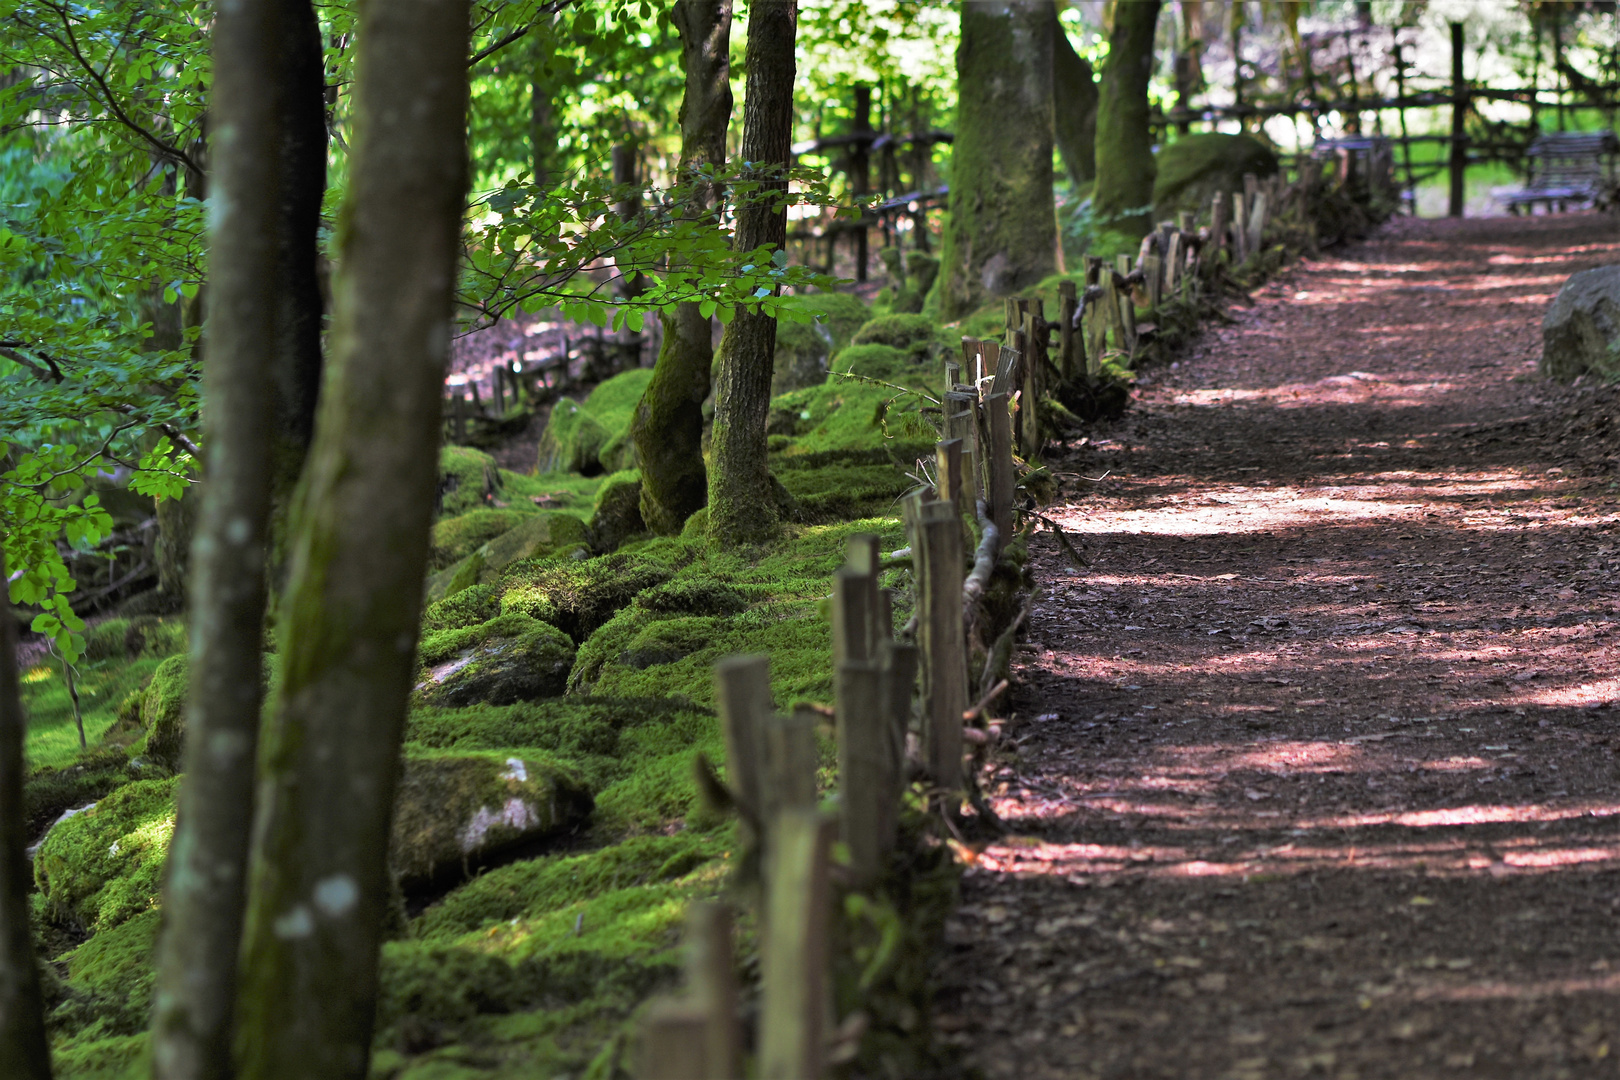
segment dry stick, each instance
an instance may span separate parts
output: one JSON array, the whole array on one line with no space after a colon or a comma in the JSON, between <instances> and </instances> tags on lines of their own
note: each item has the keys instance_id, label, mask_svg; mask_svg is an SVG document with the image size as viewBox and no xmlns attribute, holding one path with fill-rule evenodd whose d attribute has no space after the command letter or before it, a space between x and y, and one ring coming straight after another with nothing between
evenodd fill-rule
<instances>
[{"instance_id":1,"label":"dry stick","mask_svg":"<svg viewBox=\"0 0 1620 1080\"><path fill-rule=\"evenodd\" d=\"M965 711L963 719L967 723L985 714L991 702L1010 686L1009 680L1003 678L993 687L982 695L979 701Z\"/></svg>"},{"instance_id":2,"label":"dry stick","mask_svg":"<svg viewBox=\"0 0 1620 1080\"><path fill-rule=\"evenodd\" d=\"M702 900L689 906L686 967L689 992L693 1001L703 1009L705 1021L705 1076L714 1080L741 1080L741 1035L738 1020L738 992L733 946L733 921L731 909L723 903Z\"/></svg>"},{"instance_id":3,"label":"dry stick","mask_svg":"<svg viewBox=\"0 0 1620 1080\"><path fill-rule=\"evenodd\" d=\"M710 1018L707 1009L700 1002L676 998L665 998L656 1001L650 1006L643 1022L640 1043L640 1067L637 1075L648 1080L711 1080L737 1074L717 1072L709 1063Z\"/></svg>"},{"instance_id":4,"label":"dry stick","mask_svg":"<svg viewBox=\"0 0 1620 1080\"><path fill-rule=\"evenodd\" d=\"M1083 368L1085 361L1084 354L1076 356L1076 346L1083 346L1082 339L1075 324L1079 308L1076 285L1071 279L1060 283L1060 309L1059 313L1060 353L1059 371L1065 383L1071 382L1077 371Z\"/></svg>"},{"instance_id":5,"label":"dry stick","mask_svg":"<svg viewBox=\"0 0 1620 1080\"><path fill-rule=\"evenodd\" d=\"M777 852L770 871L767 896L767 922L771 930L762 949L762 1008L759 1074L762 1080L816 1080L822 1073L825 1017L829 1008L827 976L827 925L831 900L827 858L834 826L813 809L785 810L774 824Z\"/></svg>"},{"instance_id":6,"label":"dry stick","mask_svg":"<svg viewBox=\"0 0 1620 1080\"><path fill-rule=\"evenodd\" d=\"M924 749L927 764L936 784L948 794L961 789L961 713L966 704L965 644L960 580L962 560L960 519L950 504L938 501L922 505L913 549L921 554L917 582L918 636L923 672ZM955 810L949 800L945 808L948 816Z\"/></svg>"},{"instance_id":7,"label":"dry stick","mask_svg":"<svg viewBox=\"0 0 1620 1080\"><path fill-rule=\"evenodd\" d=\"M985 504L981 499L975 507L981 530L981 540L976 550L974 567L962 585L964 612L971 613L986 589L1000 551L1001 533L997 525L988 518Z\"/></svg>"}]
</instances>

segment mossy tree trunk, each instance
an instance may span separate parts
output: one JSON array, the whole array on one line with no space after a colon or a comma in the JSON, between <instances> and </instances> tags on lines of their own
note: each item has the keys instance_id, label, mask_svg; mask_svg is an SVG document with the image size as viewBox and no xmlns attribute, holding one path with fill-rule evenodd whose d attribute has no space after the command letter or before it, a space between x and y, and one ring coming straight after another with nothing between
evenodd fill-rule
<instances>
[{"instance_id":1,"label":"mossy tree trunk","mask_svg":"<svg viewBox=\"0 0 1620 1080\"><path fill-rule=\"evenodd\" d=\"M272 374L277 350L277 318L283 303L279 271L283 135L277 91L282 24L291 5L277 0L241 0L221 8L213 27L214 80L210 110L214 134L207 359L204 365L206 473L191 564L191 642L185 770L166 882L153 1026L154 1075L164 1080L205 1080L231 1076L232 1023L261 701L261 655L266 593L266 538L271 499Z\"/></svg>"},{"instance_id":2,"label":"mossy tree trunk","mask_svg":"<svg viewBox=\"0 0 1620 1080\"><path fill-rule=\"evenodd\" d=\"M650 531L668 536L679 531L687 517L706 503L707 479L702 456L702 403L710 391L713 352L710 321L700 313L698 303L686 303L662 315L663 339L652 377L637 408L631 427L642 472L641 513ZM686 84L681 110L682 170L687 173L703 164L724 164L725 140L733 105L729 66L732 0L678 0L670 14L681 36ZM694 191L692 213L703 216L714 203L714 192L704 187Z\"/></svg>"},{"instance_id":3,"label":"mossy tree trunk","mask_svg":"<svg viewBox=\"0 0 1620 1080\"><path fill-rule=\"evenodd\" d=\"M961 4L958 58L958 115L951 167L949 208L941 257L941 317L948 321L962 317L992 298L1011 295L1057 270L1057 231L1053 187L1053 36L1057 26L1052 0L998 0Z\"/></svg>"},{"instance_id":4,"label":"mossy tree trunk","mask_svg":"<svg viewBox=\"0 0 1620 1080\"><path fill-rule=\"evenodd\" d=\"M1053 65L1054 135L1061 159L1072 183L1077 187L1093 180L1096 173L1094 145L1099 95L1092 66L1076 52L1061 25L1056 23L1057 11L1053 4Z\"/></svg>"},{"instance_id":5,"label":"mossy tree trunk","mask_svg":"<svg viewBox=\"0 0 1620 1080\"><path fill-rule=\"evenodd\" d=\"M276 412L272 438L272 488L275 511L274 563L279 567L285 544L285 521L312 437L323 368L322 331L324 308L319 269L318 232L326 184L327 136L320 32L313 7L307 2L284 2L276 90L281 122L279 264L280 281L275 331L277 347L274 368Z\"/></svg>"},{"instance_id":6,"label":"mossy tree trunk","mask_svg":"<svg viewBox=\"0 0 1620 1080\"><path fill-rule=\"evenodd\" d=\"M1097 172L1093 205L1100 224L1110 232L1138 241L1152 228L1152 194L1155 180L1148 89L1154 56L1154 38L1161 0L1133 0L1115 5L1109 56L1101 80L1096 141Z\"/></svg>"},{"instance_id":7,"label":"mossy tree trunk","mask_svg":"<svg viewBox=\"0 0 1620 1080\"><path fill-rule=\"evenodd\" d=\"M44 1021L40 974L30 930L27 895L31 876L25 850L23 785L25 777L24 747L26 724L21 705L16 660L17 628L5 590L0 586L0 1062L6 1063L6 1076L21 1080L50 1080L52 1072ZM0 583L6 580L4 553L0 549Z\"/></svg>"},{"instance_id":8,"label":"mossy tree trunk","mask_svg":"<svg viewBox=\"0 0 1620 1080\"><path fill-rule=\"evenodd\" d=\"M779 518L768 468L766 431L777 327L776 320L766 314L739 310L726 330L721 343L711 448L712 468L709 477L709 537L726 544L766 541L777 533ZM771 195L787 187L784 172L790 161L797 0L754 0L749 13L744 126L740 149L741 159L772 171L761 194L738 209L734 249L748 252L768 243L781 250L786 240L786 209L773 207Z\"/></svg>"},{"instance_id":9,"label":"mossy tree trunk","mask_svg":"<svg viewBox=\"0 0 1620 1080\"><path fill-rule=\"evenodd\" d=\"M436 481L441 389L450 340L451 304L466 178L468 0L372 0L361 8L354 109L356 132L340 242L329 372L294 520L289 583L282 606L283 688L264 751L243 956L238 1043L238 1073L256 1080L365 1077L374 1018L379 940L388 899L387 846L405 716L412 678Z\"/></svg>"},{"instance_id":10,"label":"mossy tree trunk","mask_svg":"<svg viewBox=\"0 0 1620 1080\"><path fill-rule=\"evenodd\" d=\"M555 50L552 26L546 25L538 28L532 35L532 72L530 82L530 109L529 128L533 181L539 188L549 188L557 182L555 163L557 135L552 96L553 77L550 70Z\"/></svg>"}]
</instances>

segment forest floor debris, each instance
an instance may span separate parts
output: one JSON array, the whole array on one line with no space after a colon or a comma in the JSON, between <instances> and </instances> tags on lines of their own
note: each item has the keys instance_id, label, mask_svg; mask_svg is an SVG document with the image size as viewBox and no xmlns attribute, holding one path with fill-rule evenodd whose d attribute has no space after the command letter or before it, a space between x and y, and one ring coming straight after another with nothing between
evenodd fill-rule
<instances>
[{"instance_id":1,"label":"forest floor debris","mask_svg":"<svg viewBox=\"0 0 1620 1080\"><path fill-rule=\"evenodd\" d=\"M1620 257L1620 239L1610 218L1584 213L1526 220L1392 221L1365 243L1305 261L1281 276L1176 364L1143 378L1137 409L1055 460L1070 502L1052 514L1079 538L1090 568L1075 572L1047 536L1034 544L1041 595L1017 663L1016 724L982 780L1013 836L976 851L941 969L940 1026L990 1078L1587 1077L1613 1073L1620 952L1612 931L1619 903L1620 682L1612 646L1620 614L1620 506L1613 390L1553 387L1536 373L1542 311L1569 274Z\"/></svg>"}]
</instances>

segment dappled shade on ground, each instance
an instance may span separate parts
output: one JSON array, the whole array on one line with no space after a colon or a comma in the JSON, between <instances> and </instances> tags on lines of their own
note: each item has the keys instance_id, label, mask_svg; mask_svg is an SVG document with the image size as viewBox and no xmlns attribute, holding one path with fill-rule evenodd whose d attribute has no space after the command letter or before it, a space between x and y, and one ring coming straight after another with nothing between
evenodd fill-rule
<instances>
[{"instance_id":1,"label":"dappled shade on ground","mask_svg":"<svg viewBox=\"0 0 1620 1080\"><path fill-rule=\"evenodd\" d=\"M1393 222L1366 244L1301 264L1176 366L1145 379L1138 410L1058 460L1069 501L1053 515L1076 533L1090 566L1078 571L1038 542L1041 594L1022 656L1012 738L984 775L993 805L1015 834L978 852L950 936L941 1024L992 1077L1592 1077L1611 1067L1620 964L1611 929L1620 901L1620 717L1612 638L1620 604L1611 392L1550 386L1535 374L1542 310L1570 273L1616 258L1620 243L1608 218L1577 215L1528 221Z\"/></svg>"}]
</instances>

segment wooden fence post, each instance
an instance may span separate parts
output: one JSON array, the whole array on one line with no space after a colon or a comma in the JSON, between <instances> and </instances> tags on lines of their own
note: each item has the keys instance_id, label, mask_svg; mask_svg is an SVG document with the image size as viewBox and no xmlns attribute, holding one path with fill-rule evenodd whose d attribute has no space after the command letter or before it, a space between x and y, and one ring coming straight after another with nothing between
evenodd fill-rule
<instances>
[{"instance_id":1,"label":"wooden fence post","mask_svg":"<svg viewBox=\"0 0 1620 1080\"><path fill-rule=\"evenodd\" d=\"M1071 280L1060 282L1060 306L1059 311L1060 353L1059 371L1062 379L1067 384L1084 365L1084 356L1076 357L1076 346L1082 343L1074 325L1078 304L1076 283Z\"/></svg>"},{"instance_id":2,"label":"wooden fence post","mask_svg":"<svg viewBox=\"0 0 1620 1080\"><path fill-rule=\"evenodd\" d=\"M892 849L896 838L899 813L899 801L904 785L904 765L906 758L906 738L911 720L919 666L919 649L915 646L887 640L880 644L879 661L882 676L883 716L884 729L888 737L893 770L888 800L884 805L884 816L880 821L880 835L885 851Z\"/></svg>"},{"instance_id":3,"label":"wooden fence post","mask_svg":"<svg viewBox=\"0 0 1620 1080\"><path fill-rule=\"evenodd\" d=\"M937 491L940 498L950 502L960 515L964 510L963 456L963 444L960 438L951 438L936 443L936 467Z\"/></svg>"},{"instance_id":4,"label":"wooden fence post","mask_svg":"<svg viewBox=\"0 0 1620 1080\"><path fill-rule=\"evenodd\" d=\"M1229 216L1229 196L1224 191L1216 193L1212 201L1210 234L1211 254L1209 264L1212 268L1216 263L1214 256L1227 246L1227 227Z\"/></svg>"},{"instance_id":5,"label":"wooden fence post","mask_svg":"<svg viewBox=\"0 0 1620 1080\"><path fill-rule=\"evenodd\" d=\"M769 657L755 654L725 657L715 665L716 704L726 742L728 774L731 789L763 828L767 822L764 816L762 773L765 765L764 722L772 711L769 677ZM745 815L739 826L739 835L745 847L764 843L764 836L755 836Z\"/></svg>"},{"instance_id":6,"label":"wooden fence post","mask_svg":"<svg viewBox=\"0 0 1620 1080\"><path fill-rule=\"evenodd\" d=\"M848 661L837 666L835 689L838 755L840 837L849 848L851 873L858 883L867 883L879 877L887 851L884 833L885 819L896 792L894 777L897 768L886 723L881 669L878 663Z\"/></svg>"},{"instance_id":7,"label":"wooden fence post","mask_svg":"<svg viewBox=\"0 0 1620 1080\"><path fill-rule=\"evenodd\" d=\"M827 928L831 899L828 869L828 852L835 825L813 809L784 810L774 825L776 856L771 860L767 888L767 933L762 950L762 1012L758 1072L762 1080L820 1080L823 1064L825 1019L828 1009L828 961Z\"/></svg>"},{"instance_id":8,"label":"wooden fence post","mask_svg":"<svg viewBox=\"0 0 1620 1080\"><path fill-rule=\"evenodd\" d=\"M1259 254L1263 249L1263 233L1268 212L1268 196L1263 190L1255 194L1249 213L1248 250L1253 254Z\"/></svg>"},{"instance_id":9,"label":"wooden fence post","mask_svg":"<svg viewBox=\"0 0 1620 1080\"><path fill-rule=\"evenodd\" d=\"M1234 263L1240 264L1248 258L1247 200L1243 192L1232 192Z\"/></svg>"},{"instance_id":10,"label":"wooden fence post","mask_svg":"<svg viewBox=\"0 0 1620 1080\"><path fill-rule=\"evenodd\" d=\"M988 431L987 462L987 488L990 517L1006 544L1011 539L1014 475L1011 447L1011 428L1007 396L999 393L986 399L984 405L985 420Z\"/></svg>"},{"instance_id":11,"label":"wooden fence post","mask_svg":"<svg viewBox=\"0 0 1620 1080\"><path fill-rule=\"evenodd\" d=\"M654 1002L650 1007L643 1022L640 1040L640 1065L638 1076L647 1080L717 1080L721 1077L737 1075L718 1071L709 1064L709 1015L700 1002L671 997Z\"/></svg>"},{"instance_id":12,"label":"wooden fence post","mask_svg":"<svg viewBox=\"0 0 1620 1080\"><path fill-rule=\"evenodd\" d=\"M1182 282L1181 265L1184 257L1183 234L1178 228L1169 233L1163 267L1164 273L1163 292L1173 298L1179 295Z\"/></svg>"},{"instance_id":13,"label":"wooden fence post","mask_svg":"<svg viewBox=\"0 0 1620 1080\"><path fill-rule=\"evenodd\" d=\"M982 488L982 462L977 429L978 395L955 390L944 398L946 440L960 440L962 444L962 494L964 508L972 509Z\"/></svg>"},{"instance_id":14,"label":"wooden fence post","mask_svg":"<svg viewBox=\"0 0 1620 1080\"><path fill-rule=\"evenodd\" d=\"M918 645L923 673L923 726L925 759L936 785L945 791L945 812L953 814L955 793L961 789L962 726L967 694L962 592L963 560L960 520L948 503L938 501L922 505L913 547L914 557L921 552L917 582Z\"/></svg>"},{"instance_id":15,"label":"wooden fence post","mask_svg":"<svg viewBox=\"0 0 1620 1080\"><path fill-rule=\"evenodd\" d=\"M686 969L689 995L705 1014L705 1076L717 1080L741 1080L741 1038L738 1020L738 994L733 945L733 922L731 909L725 904L714 902L695 902L689 906Z\"/></svg>"},{"instance_id":16,"label":"wooden fence post","mask_svg":"<svg viewBox=\"0 0 1620 1080\"><path fill-rule=\"evenodd\" d=\"M1121 349L1129 356L1134 356L1137 346L1135 303L1129 286L1116 287L1116 308L1119 315L1122 331ZM1118 255L1116 259L1116 285L1121 278L1128 277L1132 269L1128 255Z\"/></svg>"},{"instance_id":17,"label":"wooden fence post","mask_svg":"<svg viewBox=\"0 0 1620 1080\"><path fill-rule=\"evenodd\" d=\"M1043 342L1044 330L1040 307L1041 302L1036 300L1033 309L1024 313L1024 337L1027 343L1020 382L1019 441L1026 459L1033 459L1041 449L1041 440L1038 403L1040 398L1047 352Z\"/></svg>"}]
</instances>

